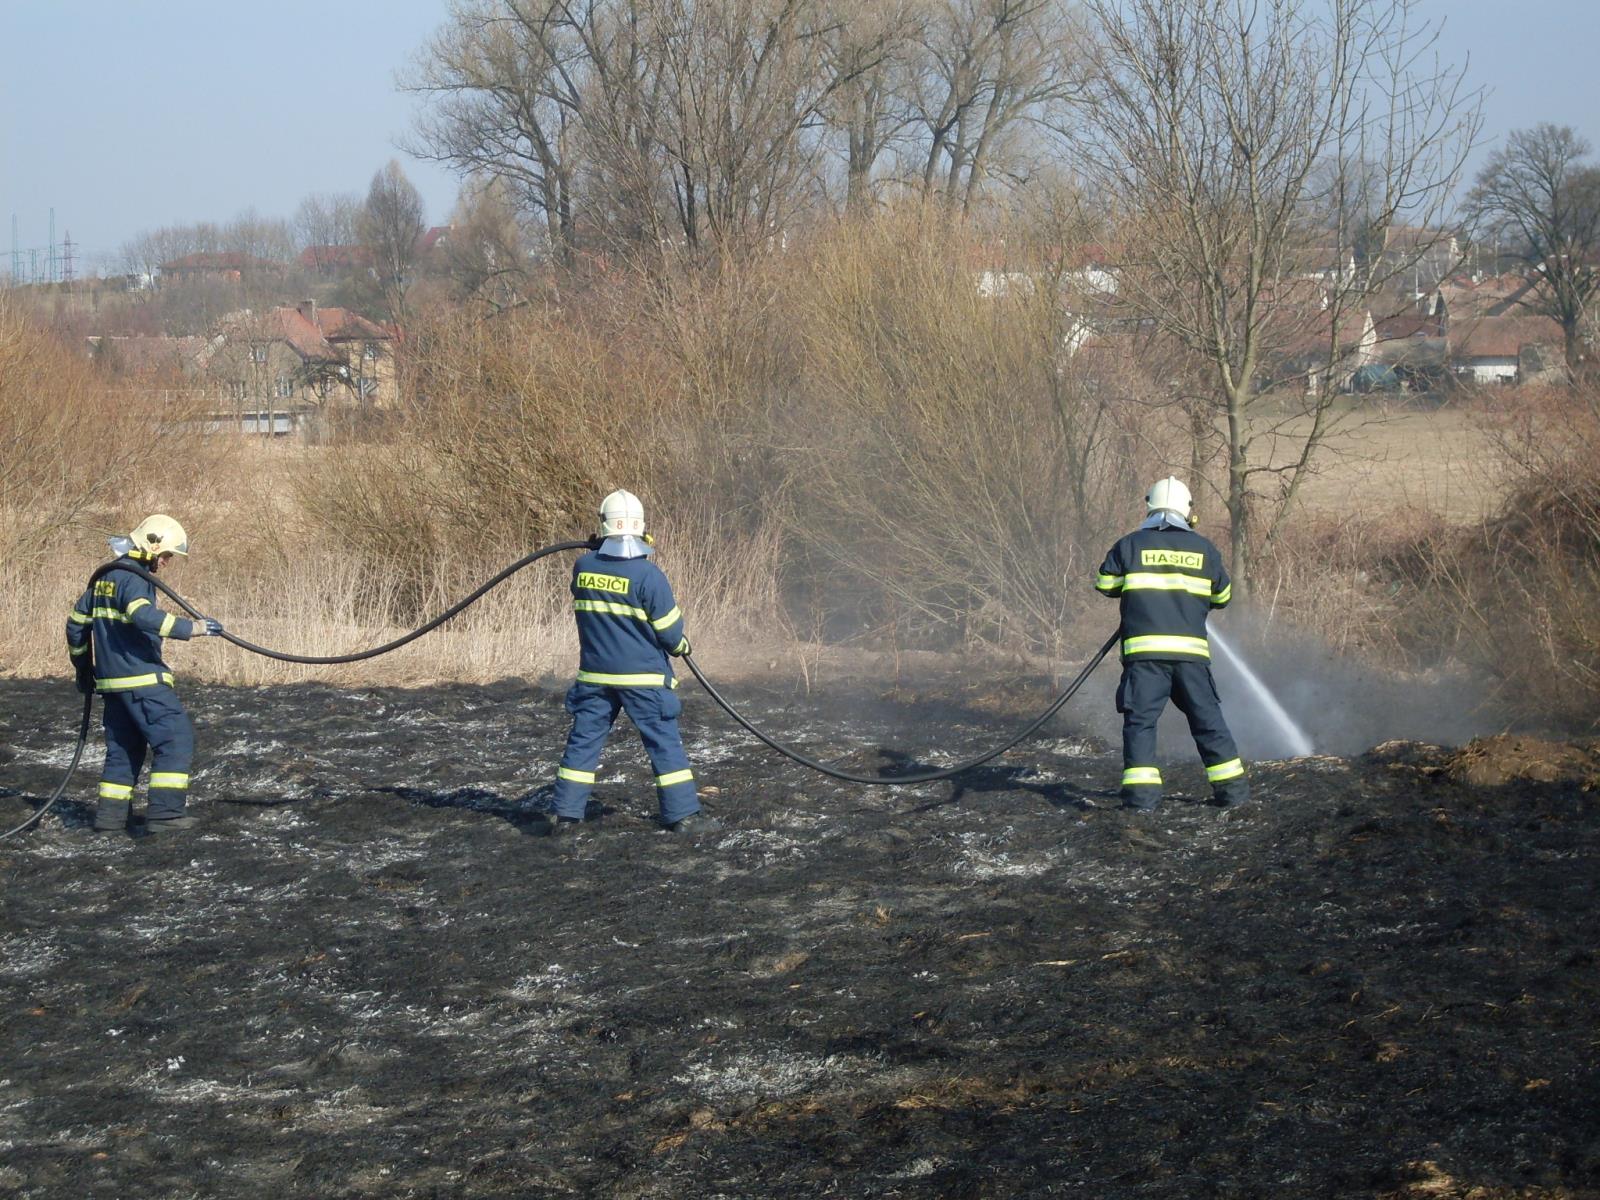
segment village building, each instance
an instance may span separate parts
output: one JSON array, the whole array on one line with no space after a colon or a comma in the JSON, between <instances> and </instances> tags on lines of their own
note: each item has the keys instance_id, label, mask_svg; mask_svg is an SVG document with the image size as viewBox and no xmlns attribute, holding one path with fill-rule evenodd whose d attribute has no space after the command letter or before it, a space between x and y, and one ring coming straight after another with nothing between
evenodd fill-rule
<instances>
[{"instance_id":1,"label":"village building","mask_svg":"<svg viewBox=\"0 0 1600 1200\"><path fill-rule=\"evenodd\" d=\"M1457 377L1464 382L1489 386L1506 386L1532 381L1559 368L1562 363L1563 332L1559 323L1548 317L1500 315L1453 323L1449 337L1452 367Z\"/></svg>"},{"instance_id":2,"label":"village building","mask_svg":"<svg viewBox=\"0 0 1600 1200\"><path fill-rule=\"evenodd\" d=\"M253 275L282 272L282 264L240 252L196 252L160 264L160 275L163 282L188 283L207 280L237 283Z\"/></svg>"},{"instance_id":3,"label":"village building","mask_svg":"<svg viewBox=\"0 0 1600 1200\"><path fill-rule=\"evenodd\" d=\"M204 357L205 371L222 399L236 406L262 407L267 400L280 409L311 409L333 404L365 408L390 408L398 400L392 348L393 332L345 308L321 307L308 299L293 307L276 307L262 314L240 313L226 320Z\"/></svg>"}]
</instances>

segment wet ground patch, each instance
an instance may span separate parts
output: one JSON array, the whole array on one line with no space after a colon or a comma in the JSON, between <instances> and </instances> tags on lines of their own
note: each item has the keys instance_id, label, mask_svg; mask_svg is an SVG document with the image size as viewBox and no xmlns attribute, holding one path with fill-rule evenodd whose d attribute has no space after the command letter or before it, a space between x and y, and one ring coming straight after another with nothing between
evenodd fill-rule
<instances>
[{"instance_id":1,"label":"wet ground patch","mask_svg":"<svg viewBox=\"0 0 1600 1200\"><path fill-rule=\"evenodd\" d=\"M647 764L625 725L602 764L597 831L571 840L533 836L566 726L558 687L186 689L203 746L195 793L206 826L188 838L104 837L88 831L95 761L40 829L0 846L0 1193L32 1197L904 1196L1592 1196L1600 1173L1600 992L1596 798L1578 759L1544 772L1552 752L1385 747L1359 759L1309 759L1257 768L1257 806L1228 812L1202 804L1203 775L1171 742L1173 796L1153 817L1115 811L1116 756L1070 719L959 783L876 790L835 783L767 754L685 687L690 756L726 831L692 843L655 831ZM1015 726L954 698L839 693L816 697L737 687L763 725L854 768L953 761L990 745ZM76 698L59 683L10 683L0 710L0 823L20 821L66 765ZM1494 780L1467 770L1479 758L1509 766Z\"/></svg>"}]
</instances>

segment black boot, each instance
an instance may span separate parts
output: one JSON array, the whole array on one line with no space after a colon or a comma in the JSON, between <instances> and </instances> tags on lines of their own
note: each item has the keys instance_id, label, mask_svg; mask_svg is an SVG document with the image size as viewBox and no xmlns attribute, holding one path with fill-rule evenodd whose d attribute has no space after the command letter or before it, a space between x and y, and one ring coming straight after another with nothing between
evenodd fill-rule
<instances>
[{"instance_id":1,"label":"black boot","mask_svg":"<svg viewBox=\"0 0 1600 1200\"><path fill-rule=\"evenodd\" d=\"M1248 803L1250 799L1250 791L1248 783L1243 778L1214 789L1213 804L1218 807L1227 808L1239 807Z\"/></svg>"},{"instance_id":2,"label":"black boot","mask_svg":"<svg viewBox=\"0 0 1600 1200\"><path fill-rule=\"evenodd\" d=\"M97 805L93 826L96 831L108 832L125 830L128 824L130 809L130 802L126 800L100 799Z\"/></svg>"},{"instance_id":3,"label":"black boot","mask_svg":"<svg viewBox=\"0 0 1600 1200\"><path fill-rule=\"evenodd\" d=\"M723 823L701 810L698 810L664 827L670 832L688 835L710 834L722 831Z\"/></svg>"},{"instance_id":4,"label":"black boot","mask_svg":"<svg viewBox=\"0 0 1600 1200\"><path fill-rule=\"evenodd\" d=\"M598 818L592 820L562 816L552 816L548 835L552 837L567 838L595 833L600 823Z\"/></svg>"},{"instance_id":5,"label":"black boot","mask_svg":"<svg viewBox=\"0 0 1600 1200\"><path fill-rule=\"evenodd\" d=\"M190 815L183 814L164 818L146 818L146 831L152 835L165 835L193 829L199 824L198 819Z\"/></svg>"}]
</instances>

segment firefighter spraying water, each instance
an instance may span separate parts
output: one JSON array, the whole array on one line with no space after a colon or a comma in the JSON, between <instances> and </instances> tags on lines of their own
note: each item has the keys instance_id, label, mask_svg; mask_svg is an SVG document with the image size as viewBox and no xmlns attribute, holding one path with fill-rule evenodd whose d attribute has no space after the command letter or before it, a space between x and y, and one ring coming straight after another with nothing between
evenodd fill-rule
<instances>
[{"instance_id":1,"label":"firefighter spraying water","mask_svg":"<svg viewBox=\"0 0 1600 1200\"><path fill-rule=\"evenodd\" d=\"M1223 715L1212 673L1206 623L1211 610L1225 607L1231 599L1231 583L1216 546L1192 530L1191 496L1185 484L1170 476L1153 484L1146 496L1147 517L1137 530L1122 538L1110 549L1095 581L1100 593L1120 599L1122 676L1117 693L1117 709L1123 716L1124 769L1121 786L1123 808L1151 811L1160 803L1163 785L1157 758L1157 722L1169 699L1186 715L1217 803L1226 807L1244 803L1249 795L1245 769Z\"/></svg>"}]
</instances>

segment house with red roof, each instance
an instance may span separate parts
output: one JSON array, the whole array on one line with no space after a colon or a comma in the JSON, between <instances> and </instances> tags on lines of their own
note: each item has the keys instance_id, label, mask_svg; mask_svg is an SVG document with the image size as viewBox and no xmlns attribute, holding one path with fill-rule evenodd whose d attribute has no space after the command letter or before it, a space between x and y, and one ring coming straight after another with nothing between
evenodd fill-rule
<instances>
[{"instance_id":1,"label":"house with red roof","mask_svg":"<svg viewBox=\"0 0 1600 1200\"><path fill-rule=\"evenodd\" d=\"M206 280L218 280L236 283L251 275L279 272L283 269L281 264L241 252L196 252L162 263L159 269L162 280L169 282L192 282Z\"/></svg>"},{"instance_id":2,"label":"house with red roof","mask_svg":"<svg viewBox=\"0 0 1600 1200\"><path fill-rule=\"evenodd\" d=\"M320 306L310 299L293 306L279 306L262 313L241 312L228 317L203 356L203 367L224 401L236 409L306 411L335 406L351 406L365 409L393 407L398 398L393 349L394 332L346 308Z\"/></svg>"},{"instance_id":3,"label":"house with red roof","mask_svg":"<svg viewBox=\"0 0 1600 1200\"><path fill-rule=\"evenodd\" d=\"M297 257L298 266L321 275L338 275L372 271L376 264L376 256L372 247L360 244L308 245ZM419 260L426 259L445 246L454 227L448 225L430 227L419 235L414 245L414 255Z\"/></svg>"},{"instance_id":4,"label":"house with red roof","mask_svg":"<svg viewBox=\"0 0 1600 1200\"><path fill-rule=\"evenodd\" d=\"M1451 367L1459 379L1482 385L1511 385L1527 381L1564 363L1564 336L1561 324L1546 316L1506 314L1454 322L1449 333Z\"/></svg>"}]
</instances>

